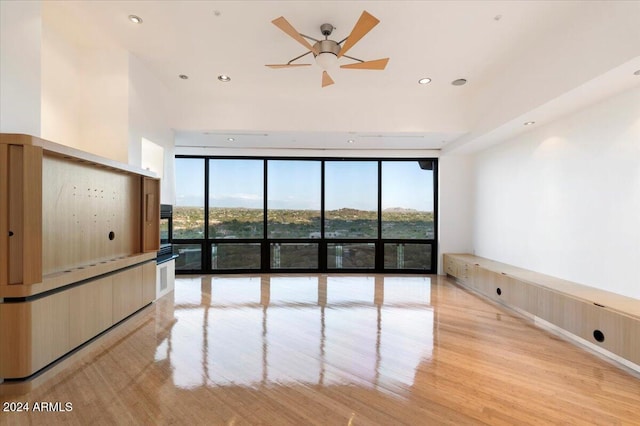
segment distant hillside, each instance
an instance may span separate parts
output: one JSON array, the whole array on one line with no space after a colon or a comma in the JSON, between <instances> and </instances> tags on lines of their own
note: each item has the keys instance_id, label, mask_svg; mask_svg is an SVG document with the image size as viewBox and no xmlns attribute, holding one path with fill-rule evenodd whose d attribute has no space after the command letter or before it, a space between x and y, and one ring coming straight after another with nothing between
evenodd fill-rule
<instances>
[{"instance_id":1,"label":"distant hillside","mask_svg":"<svg viewBox=\"0 0 640 426\"><path fill-rule=\"evenodd\" d=\"M223 238L260 238L263 234L263 209L239 208L209 208L208 232L210 237ZM422 238L433 233L433 212L425 212L412 209L394 207L381 211L383 235L393 235L397 238ZM270 209L268 213L268 229L269 235L280 238L293 237L308 237L320 232L320 210L304 210ZM362 237L374 237L377 233L377 212L347 208L325 211L325 231L343 235ZM176 206L173 214L174 237L179 239L202 238L205 230L204 207L188 207Z\"/></svg>"},{"instance_id":2,"label":"distant hillside","mask_svg":"<svg viewBox=\"0 0 640 426\"><path fill-rule=\"evenodd\" d=\"M383 209L383 213L388 212L393 213L391 212L400 213L415 213L419 212L418 210L409 208L396 207L393 207L389 208Z\"/></svg>"}]
</instances>

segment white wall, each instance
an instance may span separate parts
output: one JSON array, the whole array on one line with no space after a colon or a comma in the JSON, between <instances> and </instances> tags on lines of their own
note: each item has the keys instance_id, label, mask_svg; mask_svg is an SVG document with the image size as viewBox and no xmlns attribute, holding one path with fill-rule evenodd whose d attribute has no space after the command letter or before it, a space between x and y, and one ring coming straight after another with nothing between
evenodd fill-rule
<instances>
[{"instance_id":1,"label":"white wall","mask_svg":"<svg viewBox=\"0 0 640 426\"><path fill-rule=\"evenodd\" d=\"M24 2L0 1L0 132L9 133L24 133L40 137L41 94L40 89L41 39L42 23L40 2Z\"/></svg>"},{"instance_id":2,"label":"white wall","mask_svg":"<svg viewBox=\"0 0 640 426\"><path fill-rule=\"evenodd\" d=\"M129 91L128 104L129 108L128 119L129 127L128 132L128 155L130 164L142 167L142 140L146 139L158 145L164 149L164 168L161 186L161 202L167 204L175 204L174 143L174 133L168 124L168 91L160 81L150 73L143 62L133 55L129 55Z\"/></svg>"},{"instance_id":3,"label":"white wall","mask_svg":"<svg viewBox=\"0 0 640 426\"><path fill-rule=\"evenodd\" d=\"M472 238L472 230L474 202L473 184L474 170L473 156L444 155L439 158L438 199L439 203L438 230L438 272L443 274L442 259L442 253L472 253L473 249Z\"/></svg>"},{"instance_id":4,"label":"white wall","mask_svg":"<svg viewBox=\"0 0 640 426\"><path fill-rule=\"evenodd\" d=\"M129 163L128 152L128 116L129 78L128 74L129 58L128 52L119 48L102 49L88 48L82 48L81 59L82 77L79 81L81 93L80 140L79 148L88 152L125 163Z\"/></svg>"},{"instance_id":5,"label":"white wall","mask_svg":"<svg viewBox=\"0 0 640 426\"><path fill-rule=\"evenodd\" d=\"M45 139L124 163L128 163L129 53L115 46L85 46L62 27L60 21L56 19L56 9L45 4L43 8L42 22L41 83L41 136Z\"/></svg>"},{"instance_id":6,"label":"white wall","mask_svg":"<svg viewBox=\"0 0 640 426\"><path fill-rule=\"evenodd\" d=\"M473 231L475 253L480 256L640 299L640 88L635 88L480 153L476 156L475 179L475 199Z\"/></svg>"},{"instance_id":7,"label":"white wall","mask_svg":"<svg viewBox=\"0 0 640 426\"><path fill-rule=\"evenodd\" d=\"M41 100L42 104L41 115L42 138L58 143L73 147L80 148L81 139L80 130L80 118L82 110L81 99L81 87L79 83L82 76L80 49L75 45L71 43L51 24L53 20L46 18L50 8L43 8L41 83Z\"/></svg>"}]
</instances>

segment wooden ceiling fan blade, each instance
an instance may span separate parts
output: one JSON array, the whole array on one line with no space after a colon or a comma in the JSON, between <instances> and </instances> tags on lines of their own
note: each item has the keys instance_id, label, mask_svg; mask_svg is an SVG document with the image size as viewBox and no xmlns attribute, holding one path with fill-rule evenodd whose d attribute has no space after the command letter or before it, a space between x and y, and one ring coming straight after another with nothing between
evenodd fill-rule
<instances>
[{"instance_id":1,"label":"wooden ceiling fan blade","mask_svg":"<svg viewBox=\"0 0 640 426\"><path fill-rule=\"evenodd\" d=\"M334 82L327 72L328 71L323 71L322 78L322 86L323 88L330 85L334 84Z\"/></svg>"},{"instance_id":2,"label":"wooden ceiling fan blade","mask_svg":"<svg viewBox=\"0 0 640 426\"><path fill-rule=\"evenodd\" d=\"M349 69L355 69L378 70L384 70L390 58L384 58L380 59L369 61L353 63L351 64L341 65L340 68Z\"/></svg>"},{"instance_id":3,"label":"wooden ceiling fan blade","mask_svg":"<svg viewBox=\"0 0 640 426\"><path fill-rule=\"evenodd\" d=\"M283 16L275 19L271 22L299 43L312 52L317 55L318 51L304 38L300 34Z\"/></svg>"},{"instance_id":4,"label":"wooden ceiling fan blade","mask_svg":"<svg viewBox=\"0 0 640 426\"><path fill-rule=\"evenodd\" d=\"M366 11L363 12L359 19L352 30L341 49L338 55L338 59L345 54L349 50L373 28L377 25L380 21L372 15Z\"/></svg>"},{"instance_id":5,"label":"wooden ceiling fan blade","mask_svg":"<svg viewBox=\"0 0 640 426\"><path fill-rule=\"evenodd\" d=\"M301 67L306 66L310 66L313 64L268 64L264 66L274 69L286 68Z\"/></svg>"}]
</instances>

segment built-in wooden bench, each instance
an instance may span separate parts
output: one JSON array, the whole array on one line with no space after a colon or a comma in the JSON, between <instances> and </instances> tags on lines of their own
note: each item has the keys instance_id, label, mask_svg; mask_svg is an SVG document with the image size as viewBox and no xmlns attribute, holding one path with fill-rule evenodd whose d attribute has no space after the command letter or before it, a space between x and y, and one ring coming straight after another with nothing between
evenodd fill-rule
<instances>
[{"instance_id":1,"label":"built-in wooden bench","mask_svg":"<svg viewBox=\"0 0 640 426\"><path fill-rule=\"evenodd\" d=\"M640 363L640 300L575 283L469 254L444 254L444 270L446 274L456 278L458 283L488 298L542 323L548 323L578 341L635 369L639 369Z\"/></svg>"}]
</instances>

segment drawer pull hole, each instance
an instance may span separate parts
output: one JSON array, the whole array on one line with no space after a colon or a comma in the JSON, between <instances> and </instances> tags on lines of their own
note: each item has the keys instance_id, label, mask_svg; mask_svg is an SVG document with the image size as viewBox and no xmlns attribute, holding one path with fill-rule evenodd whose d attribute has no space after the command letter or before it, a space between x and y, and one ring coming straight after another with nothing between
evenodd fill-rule
<instances>
[{"instance_id":1,"label":"drawer pull hole","mask_svg":"<svg viewBox=\"0 0 640 426\"><path fill-rule=\"evenodd\" d=\"M602 331L596 329L596 330L593 331L593 336L596 341L601 343L604 342L605 338L605 337Z\"/></svg>"},{"instance_id":2,"label":"drawer pull hole","mask_svg":"<svg viewBox=\"0 0 640 426\"><path fill-rule=\"evenodd\" d=\"M502 292L501 288L497 288L496 291L496 292L499 296L503 293Z\"/></svg>"}]
</instances>

